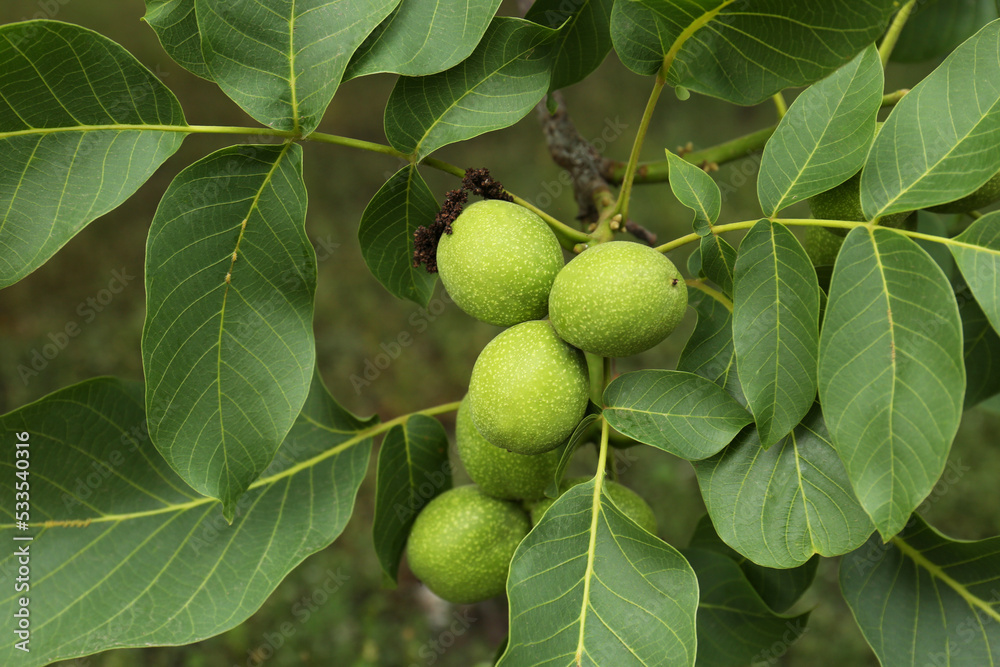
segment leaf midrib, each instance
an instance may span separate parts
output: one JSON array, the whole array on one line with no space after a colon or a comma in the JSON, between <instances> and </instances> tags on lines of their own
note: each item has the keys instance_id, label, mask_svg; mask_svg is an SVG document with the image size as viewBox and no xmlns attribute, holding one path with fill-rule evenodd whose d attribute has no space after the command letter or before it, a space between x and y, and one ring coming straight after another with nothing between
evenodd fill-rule
<instances>
[{"instance_id":1,"label":"leaf midrib","mask_svg":"<svg viewBox=\"0 0 1000 667\"><path fill-rule=\"evenodd\" d=\"M663 62L663 68L665 74L672 68L673 62L677 54L686 42L689 39L699 30L706 25L721 12L722 9L737 0L724 0L717 7L710 11L703 14L688 25L678 36L665 55Z\"/></svg>"},{"instance_id":2,"label":"leaf midrib","mask_svg":"<svg viewBox=\"0 0 1000 667\"><path fill-rule=\"evenodd\" d=\"M45 128L30 127L26 129L3 132L0 132L0 140L3 140L20 136L32 136L71 132L121 131L151 131L185 133L191 133L195 131L193 127L187 124L168 125L164 124L126 124L117 123L113 124L86 124Z\"/></svg>"},{"instance_id":3,"label":"leaf midrib","mask_svg":"<svg viewBox=\"0 0 1000 667\"><path fill-rule=\"evenodd\" d=\"M985 601L971 593L966 586L960 583L945 573L944 569L931 561L918 549L912 546L901 537L897 535L891 539L892 543L906 556L913 560L916 565L925 569L931 576L940 580L953 590L971 607L978 608L995 621L1000 622L1000 612L994 609Z\"/></svg>"},{"instance_id":4,"label":"leaf midrib","mask_svg":"<svg viewBox=\"0 0 1000 667\"><path fill-rule=\"evenodd\" d=\"M251 217L258 208L262 194L269 184L293 144L286 142L259 187L241 224L241 228L232 255L230 266L225 278L221 309L219 315L219 333L217 341L217 361L215 382L217 389L217 404L219 416L220 438L219 447L223 454L223 467L227 474L226 495L231 491L230 485L233 477L228 460L228 452L226 444L226 432L223 414L222 369L222 340L225 329L226 309L232 276L240 245ZM188 463L189 470L193 463L197 448L191 448L192 457ZM224 499L220 498L226 507L229 502L228 498Z\"/></svg>"},{"instance_id":5,"label":"leaf midrib","mask_svg":"<svg viewBox=\"0 0 1000 667\"><path fill-rule=\"evenodd\" d=\"M297 75L295 67L295 56L296 54L294 46L296 13L296 0L291 0L289 16L289 71L290 103L292 113L293 131L296 135L301 132L297 85Z\"/></svg>"},{"instance_id":6,"label":"leaf midrib","mask_svg":"<svg viewBox=\"0 0 1000 667\"><path fill-rule=\"evenodd\" d=\"M659 412L628 407L620 406L610 406L605 409L611 411L624 411L651 415L697 419L714 420L732 420L733 416L723 416L692 414L686 414L667 412Z\"/></svg>"},{"instance_id":7,"label":"leaf midrib","mask_svg":"<svg viewBox=\"0 0 1000 667\"><path fill-rule=\"evenodd\" d=\"M895 445L895 438L892 424L896 408L895 403L895 391L898 380L897 373L896 352L897 354L895 327L892 312L892 306L884 267L873 227L869 225L867 229L872 245L872 252L880 275L882 288L881 293L885 299L891 350L890 363L892 383L889 398L888 421L890 457L889 455L890 464L889 477L894 482L890 484L888 505L889 509L889 519L891 520L894 510L896 494L896 485L895 464L896 460ZM883 532L880 526L878 531Z\"/></svg>"},{"instance_id":8,"label":"leaf midrib","mask_svg":"<svg viewBox=\"0 0 1000 667\"><path fill-rule=\"evenodd\" d=\"M404 417L374 425L368 428L355 432L355 435L334 447L271 476L258 479L248 487L247 492L265 486L269 486L285 478L293 476L306 469L314 467L326 459L334 456L359 443L400 423L411 415L404 415ZM184 503L177 503L154 509L130 513L98 516L91 518L68 520L49 520L38 524L45 528L70 527L79 527L82 521L91 524L125 521L174 512L182 512L209 503L220 502L216 498L206 496ZM305 420L317 427L338 435L343 435L349 431L338 431L309 418ZM14 529L14 524L0 524L0 530Z\"/></svg>"},{"instance_id":9,"label":"leaf midrib","mask_svg":"<svg viewBox=\"0 0 1000 667\"><path fill-rule=\"evenodd\" d=\"M582 667L582 658L585 647L585 631L586 621L590 604L590 588L591 582L595 575L594 570L594 564L596 557L596 538L599 516L602 511L601 506L601 493L604 480L604 468L606 461L608 442L609 424L607 420L602 418L601 431L601 438L598 471L594 478L594 489L592 497L590 534L588 542L587 561L585 572L583 576L584 586L581 603L580 620L580 627L577 648L575 654L575 662L578 667Z\"/></svg>"}]
</instances>

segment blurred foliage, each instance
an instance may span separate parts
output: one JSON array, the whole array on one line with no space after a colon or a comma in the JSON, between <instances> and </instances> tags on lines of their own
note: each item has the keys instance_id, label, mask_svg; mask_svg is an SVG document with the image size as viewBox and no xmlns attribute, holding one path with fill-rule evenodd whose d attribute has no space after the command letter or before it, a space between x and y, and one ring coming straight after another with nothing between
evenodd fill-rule
<instances>
[{"instance_id":1,"label":"blurred foliage","mask_svg":"<svg viewBox=\"0 0 1000 667\"><path fill-rule=\"evenodd\" d=\"M186 647L121 650L64 664L101 666L422 665L464 666L488 663L505 634L506 608L502 599L464 608L447 606L427 594L404 567L397 590L384 590L370 535L374 485L372 464L354 516L340 540L293 572L248 622L220 636ZM389 417L462 397L476 354L499 329L474 321L437 295L426 311L390 296L366 270L356 240L357 224L369 198L400 165L388 157L325 145L306 144L306 175L310 193L308 229L320 259L315 325L320 369L336 397L352 411ZM144 314L143 261L146 234L158 201L174 174L191 162L237 138L196 135L126 204L88 227L41 269L0 294L0 412L5 412L66 385L100 374L141 379L140 334ZM60 0L3 0L0 22L44 17L82 24L119 41L176 91L192 124L253 125L252 121L211 84L186 73L162 52L151 30L141 22L142 1ZM1000 488L994 481L1000 466L1000 415L975 409L966 414L946 474L928 501L927 519L950 536L973 539L1000 533ZM511 128L441 150L439 157L462 166L487 166L508 188L566 221L577 215L568 182L551 160L533 115ZM591 79L565 91L568 108L581 134L599 144L610 158L626 160L651 81L628 73L612 55ZM649 447L616 451L620 478L647 498L659 517L661 538L683 547L704 509L690 465ZM862 639L837 589L836 559L822 563L816 583L796 609L814 609L808 628L799 642L776 663L788 667L879 664ZM742 109L698 95L683 103L667 93L656 114L641 157L650 161L689 142L700 149L775 122L771 104ZM320 130L382 142L381 113L394 78L375 75L342 86ZM630 214L665 241L688 232L691 216L673 197L667 184L637 186ZM759 154L724 166L714 176L724 192L722 222L758 216L754 186ZM673 367L695 320L691 310L681 328L658 348L619 363L616 371ZM362 383L367 365L404 331L414 340L367 384ZM893 67L886 88L912 86L931 66ZM439 199L457 184L453 178L428 169L424 175ZM579 452L568 474L592 474L596 461L593 447ZM118 295L106 290L115 271L131 279ZM670 255L683 268L690 246ZM81 328L75 337L59 336L70 322ZM38 374L22 375L37 353ZM802 203L788 215L806 213Z\"/></svg>"}]
</instances>

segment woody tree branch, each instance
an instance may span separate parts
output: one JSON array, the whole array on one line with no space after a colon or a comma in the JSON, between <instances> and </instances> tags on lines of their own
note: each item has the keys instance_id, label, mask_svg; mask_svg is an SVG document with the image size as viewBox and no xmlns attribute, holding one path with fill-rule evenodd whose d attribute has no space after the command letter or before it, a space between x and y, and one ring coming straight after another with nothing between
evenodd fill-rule
<instances>
[{"instance_id":1,"label":"woody tree branch","mask_svg":"<svg viewBox=\"0 0 1000 667\"><path fill-rule=\"evenodd\" d=\"M563 96L558 90L551 94L556 104L555 113L550 113L544 100L537 105L536 110L553 161L569 173L579 211L578 219L589 222L596 222L599 215L595 197L599 197L605 193L610 194L610 187L602 175L607 160L600 154L592 144L580 135L568 114Z\"/></svg>"},{"instance_id":2,"label":"woody tree branch","mask_svg":"<svg viewBox=\"0 0 1000 667\"><path fill-rule=\"evenodd\" d=\"M555 112L550 112L545 100L537 104L536 111L553 161L568 172L579 211L577 218L588 223L597 223L604 210L609 210L614 204L610 186L603 174L611 171L613 162L604 156L588 141L581 136L569 116L564 99L559 90L551 93L555 106ZM625 222L625 229L650 245L655 245L656 235L630 220Z\"/></svg>"}]
</instances>

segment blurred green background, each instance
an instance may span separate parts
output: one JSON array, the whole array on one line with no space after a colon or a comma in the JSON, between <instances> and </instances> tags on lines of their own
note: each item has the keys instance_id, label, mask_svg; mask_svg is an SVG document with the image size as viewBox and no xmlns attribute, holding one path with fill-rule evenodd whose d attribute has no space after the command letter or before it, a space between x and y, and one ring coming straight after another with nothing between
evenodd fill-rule
<instances>
[{"instance_id":1,"label":"blurred green background","mask_svg":"<svg viewBox=\"0 0 1000 667\"><path fill-rule=\"evenodd\" d=\"M168 666L266 665L423 665L468 666L489 661L505 635L506 611L502 600L454 609L429 596L407 571L396 590L384 590L370 537L374 485L372 464L353 517L341 538L289 575L260 610L244 624L224 634L190 646L113 651L75 664ZM320 369L335 396L353 412L390 417L462 397L476 354L498 331L435 299L428 312L391 296L368 274L356 242L357 223L370 197L400 164L388 157L333 146L306 143L306 174L310 197L307 228L320 258L315 325ZM178 170L217 148L242 140L238 137L190 136L180 151L127 203L85 229L40 270L0 293L0 412L5 412L66 385L105 373L141 380L140 333L144 315L143 260L146 233L160 196ZM185 72L168 58L141 17L144 10L141 0L2 0L0 22L46 17L85 25L123 44L177 93L192 124L255 125L213 85ZM972 539L998 534L1000 498L999 416L982 409L967 412L950 460L956 473L936 489L927 518L950 536ZM533 113L514 127L440 150L440 158L467 168L485 166L510 189L567 222L577 215L572 195L549 156ZM651 81L630 73L611 55L594 77L564 92L570 112L583 137L604 140L608 157L626 160ZM664 151L689 143L700 149L775 122L772 105L743 109L697 95L682 103L667 90L655 115L642 158L661 159ZM817 581L799 607L813 610L808 631L777 664L788 666L877 665L837 591L835 559L822 562ZM683 547L704 509L690 465L650 448L630 448L620 460L623 480L646 497L659 515L661 538ZM320 130L382 142L381 111L394 77L376 76L350 82L340 89ZM664 183L636 188L631 215L665 241L688 232L692 215L680 206ZM726 195L721 219L732 222L757 216L754 178L759 160L753 157L723 166L715 176ZM695 319L692 310L679 331L654 350L619 363L618 371L649 367L672 368ZM71 321L83 330L37 375L24 379L17 369ZM350 377L363 375L366 362L404 331L414 340L369 386L355 386ZM931 67L890 67L887 89L913 86ZM116 271L130 277L126 288L107 303L96 301ZM425 176L440 200L456 180L428 169ZM591 474L597 458L589 447L576 456L573 473ZM320 592L332 573L343 582L330 598ZM670 255L683 268L689 246ZM789 214L808 214L803 204ZM515 13L506 3L500 12Z\"/></svg>"}]
</instances>

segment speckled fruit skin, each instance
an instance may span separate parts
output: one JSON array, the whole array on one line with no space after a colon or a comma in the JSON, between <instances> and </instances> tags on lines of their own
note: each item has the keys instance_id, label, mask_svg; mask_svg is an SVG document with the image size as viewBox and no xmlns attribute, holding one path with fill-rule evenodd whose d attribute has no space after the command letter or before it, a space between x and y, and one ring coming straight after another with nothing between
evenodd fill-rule
<instances>
[{"instance_id":1,"label":"speckled fruit skin","mask_svg":"<svg viewBox=\"0 0 1000 667\"><path fill-rule=\"evenodd\" d=\"M617 507L627 516L648 532L655 535L657 531L657 521L652 509L644 499L628 487L610 480L605 480L603 484L605 489ZM530 508L530 514L532 525L537 524L548 509L554 503L556 499L546 498L533 504ZM560 485L560 495L572 487L590 480L591 476L563 479Z\"/></svg>"},{"instance_id":2,"label":"speckled fruit skin","mask_svg":"<svg viewBox=\"0 0 1000 667\"><path fill-rule=\"evenodd\" d=\"M1000 197L1000 173L998 173L977 190L963 198L944 204L926 209L935 213L953 214L963 213L981 208L990 205Z\"/></svg>"},{"instance_id":3,"label":"speckled fruit skin","mask_svg":"<svg viewBox=\"0 0 1000 667\"><path fill-rule=\"evenodd\" d=\"M530 529L529 517L517 504L488 496L474 485L455 487L441 494L428 503L416 518L408 540L407 551L409 565L416 577L438 596L453 603L469 604L494 597L504 592L510 561L517 546Z\"/></svg>"},{"instance_id":4,"label":"speckled fruit skin","mask_svg":"<svg viewBox=\"0 0 1000 667\"><path fill-rule=\"evenodd\" d=\"M548 321L532 321L519 324L500 333L481 352L473 368L468 394L470 412L476 428L489 443L519 454L536 455L554 449L568 438L583 416L587 405L589 382L584 354L558 337Z\"/></svg>"},{"instance_id":5,"label":"speckled fruit skin","mask_svg":"<svg viewBox=\"0 0 1000 667\"><path fill-rule=\"evenodd\" d=\"M522 206L499 200L486 200L469 205L452 224L453 234L443 234L437 249L437 265L442 282L453 300L462 310L481 321L500 326L507 326L545 317L548 309L548 294L556 275L564 264L561 248L554 234L539 216Z\"/></svg>"},{"instance_id":6,"label":"speckled fruit skin","mask_svg":"<svg viewBox=\"0 0 1000 667\"><path fill-rule=\"evenodd\" d=\"M549 296L550 318L555 329L564 340L585 351L604 357L627 357L649 349L659 343L674 330L682 318L687 304L687 285L672 262L650 247L631 242L613 241L591 247L569 262L557 276Z\"/></svg>"},{"instance_id":7,"label":"speckled fruit skin","mask_svg":"<svg viewBox=\"0 0 1000 667\"><path fill-rule=\"evenodd\" d=\"M814 266L832 266L844 241L844 237L834 234L822 227L810 226L805 233L804 246L806 252Z\"/></svg>"},{"instance_id":8,"label":"speckled fruit skin","mask_svg":"<svg viewBox=\"0 0 1000 667\"><path fill-rule=\"evenodd\" d=\"M474 426L469 408L468 396L462 402L457 414L456 425L456 439L458 454L472 481L476 483L482 491L493 497L511 500L534 500L542 497L547 486L553 480L560 456L558 449L535 455L524 455L511 452L489 443Z\"/></svg>"},{"instance_id":9,"label":"speckled fruit skin","mask_svg":"<svg viewBox=\"0 0 1000 667\"><path fill-rule=\"evenodd\" d=\"M861 176L860 172L840 185L825 192L816 195L809 199L809 206L813 216L818 219L853 221L866 221L860 202L860 180ZM902 212L885 216L880 219L879 224L886 227L902 228L907 222L911 212ZM839 228L829 228L830 232L838 236L845 237L850 230ZM917 221L913 218L913 225Z\"/></svg>"}]
</instances>

